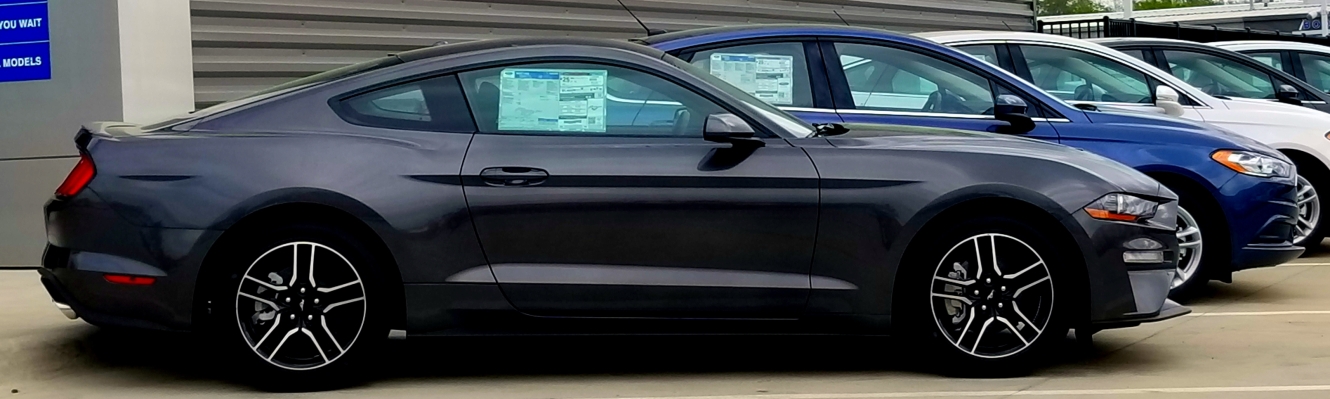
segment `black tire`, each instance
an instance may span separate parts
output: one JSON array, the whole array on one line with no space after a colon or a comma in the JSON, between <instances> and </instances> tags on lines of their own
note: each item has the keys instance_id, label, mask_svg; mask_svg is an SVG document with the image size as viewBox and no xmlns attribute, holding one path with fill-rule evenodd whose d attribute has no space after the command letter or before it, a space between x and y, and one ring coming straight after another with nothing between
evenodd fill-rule
<instances>
[{"instance_id":1,"label":"black tire","mask_svg":"<svg viewBox=\"0 0 1330 399\"><path fill-rule=\"evenodd\" d=\"M228 269L212 294L214 313L213 333L231 358L240 378L263 389L277 391L306 391L341 388L364 380L363 366L387 339L389 306L386 281L378 267L387 264L376 258L358 237L334 226L302 222L246 231L244 239L223 249L234 253L224 257ZM308 274L309 254L313 254L314 274Z\"/></svg>"},{"instance_id":2,"label":"black tire","mask_svg":"<svg viewBox=\"0 0 1330 399\"><path fill-rule=\"evenodd\" d=\"M1203 287L1220 273L1229 273L1228 233L1224 225L1217 222L1223 220L1223 215L1205 195L1183 187L1168 187L1179 196L1179 223L1181 227L1184 219L1183 210L1190 215L1199 230L1202 245L1199 246L1200 260L1189 278L1180 282L1175 278L1175 284L1170 290L1169 297L1175 299L1184 299L1195 294L1199 288ZM1181 268L1187 260L1192 259L1185 250L1180 250L1178 263ZM1208 247L1205 243L1211 243Z\"/></svg>"},{"instance_id":3,"label":"black tire","mask_svg":"<svg viewBox=\"0 0 1330 399\"><path fill-rule=\"evenodd\" d=\"M1049 350L1066 338L1072 315L1083 306L1079 303L1075 269L1083 266L1065 251L1057 252L1055 242L1047 233L1028 223L1012 217L990 216L963 219L927 232L912 244L902 275L895 298L900 315L904 316L903 331L914 347L925 350L924 359L929 359L928 366L938 373L963 376L999 377L1025 374L1048 361ZM952 284L939 278L973 282L963 286ZM972 302L967 304L938 294L963 297ZM980 274L976 266L990 270ZM990 268L994 257L998 268ZM975 249L961 248L976 244ZM996 258L992 248L997 248Z\"/></svg>"}]
</instances>

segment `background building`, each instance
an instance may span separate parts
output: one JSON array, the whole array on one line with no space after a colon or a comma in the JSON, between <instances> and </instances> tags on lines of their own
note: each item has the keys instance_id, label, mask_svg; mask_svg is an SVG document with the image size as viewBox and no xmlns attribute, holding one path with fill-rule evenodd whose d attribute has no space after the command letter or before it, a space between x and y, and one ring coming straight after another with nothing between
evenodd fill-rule
<instances>
[{"instance_id":1,"label":"background building","mask_svg":"<svg viewBox=\"0 0 1330 399\"><path fill-rule=\"evenodd\" d=\"M1170 23L1176 22L1185 25L1239 29L1246 29L1299 34L1306 32L1308 36L1320 36L1319 12L1322 4L1314 1L1291 1L1283 0L1267 1L1229 0L1220 5L1152 10L1134 10L1130 17L1143 22ZM1126 14L1121 11L1112 12L1050 16L1040 17L1038 20L1051 23L1056 22L1078 21L1108 17L1114 19L1124 19Z\"/></svg>"},{"instance_id":2,"label":"background building","mask_svg":"<svg viewBox=\"0 0 1330 399\"><path fill-rule=\"evenodd\" d=\"M907 32L952 29L1033 30L1034 17L1032 0L507 0L476 1L418 0L51 0L0 0L0 22L24 18L40 6L49 36L41 40L13 39L24 47L45 50L42 68L49 68L49 78L0 83L0 266L32 266L38 264L45 239L41 207L78 158L71 138L83 122L105 120L145 123L231 99L272 85L385 54L447 42L530 35L623 38L645 36L648 28L666 30L749 23L845 23ZM0 58L8 57L5 44L6 33L0 30ZM7 76L19 78L16 71L0 67L0 82ZM30 63L36 55L10 57Z\"/></svg>"}]
</instances>

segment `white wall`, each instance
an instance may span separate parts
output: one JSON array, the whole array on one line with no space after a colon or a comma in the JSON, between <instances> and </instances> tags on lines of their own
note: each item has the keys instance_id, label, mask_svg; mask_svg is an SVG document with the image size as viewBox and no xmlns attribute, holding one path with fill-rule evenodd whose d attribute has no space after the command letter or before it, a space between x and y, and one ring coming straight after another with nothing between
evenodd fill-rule
<instances>
[{"instance_id":1,"label":"white wall","mask_svg":"<svg viewBox=\"0 0 1330 399\"><path fill-rule=\"evenodd\" d=\"M50 34L52 80L0 83L0 266L38 266L45 241L42 207L74 163L77 152L71 138L84 122L109 120L118 121L145 122L188 111L193 107L192 65L188 0L50 0L48 21Z\"/></svg>"}]
</instances>

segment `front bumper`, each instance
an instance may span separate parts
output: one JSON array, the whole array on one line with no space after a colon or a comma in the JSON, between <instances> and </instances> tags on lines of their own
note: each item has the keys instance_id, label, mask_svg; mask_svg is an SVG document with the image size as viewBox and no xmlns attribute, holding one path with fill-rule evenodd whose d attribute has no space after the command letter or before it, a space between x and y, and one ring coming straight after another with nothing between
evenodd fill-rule
<instances>
[{"instance_id":1,"label":"front bumper","mask_svg":"<svg viewBox=\"0 0 1330 399\"><path fill-rule=\"evenodd\" d=\"M1089 315L1085 323L1099 329L1133 326L1145 322L1158 321L1184 314L1191 311L1167 300L1178 257L1178 244L1174 231L1170 228L1097 220L1081 211L1073 214L1077 223L1085 230L1088 243L1082 245L1082 251L1086 258L1087 272ZM1123 254L1129 251L1123 244L1138 238L1147 238L1163 244L1164 262L1150 263L1129 263L1124 261Z\"/></svg>"},{"instance_id":2,"label":"front bumper","mask_svg":"<svg viewBox=\"0 0 1330 399\"><path fill-rule=\"evenodd\" d=\"M1219 195L1224 214L1228 220L1232 252L1229 272L1261 267L1275 266L1296 259L1303 253L1304 248L1292 245L1292 237L1298 214L1296 203L1296 186L1294 180L1280 181L1243 175L1238 175L1221 187Z\"/></svg>"},{"instance_id":3,"label":"front bumper","mask_svg":"<svg viewBox=\"0 0 1330 399\"><path fill-rule=\"evenodd\" d=\"M1145 323L1163 321L1191 313L1191 309L1181 305L1166 298L1176 270L1140 270L1128 272L1131 283L1137 311L1123 315L1119 318L1091 323L1095 329L1106 329L1130 327Z\"/></svg>"}]
</instances>

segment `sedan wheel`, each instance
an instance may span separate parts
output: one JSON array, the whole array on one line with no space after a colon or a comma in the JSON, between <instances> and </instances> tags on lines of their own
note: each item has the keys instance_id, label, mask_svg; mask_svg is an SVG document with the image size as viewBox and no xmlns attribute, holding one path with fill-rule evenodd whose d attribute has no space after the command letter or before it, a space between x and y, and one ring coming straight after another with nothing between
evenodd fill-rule
<instances>
[{"instance_id":1,"label":"sedan wheel","mask_svg":"<svg viewBox=\"0 0 1330 399\"><path fill-rule=\"evenodd\" d=\"M1299 212L1296 225L1293 236L1293 244L1298 245L1304 245L1304 243L1314 232L1319 222L1321 210L1320 203L1316 190L1310 182L1302 176L1297 176L1297 191L1296 201Z\"/></svg>"},{"instance_id":2,"label":"sedan wheel","mask_svg":"<svg viewBox=\"0 0 1330 399\"><path fill-rule=\"evenodd\" d=\"M259 256L244 273L235 297L237 321L242 335L253 352L272 365L290 370L312 370L331 364L344 355L355 343L365 325L368 308L365 288L355 267L339 252L322 244L301 241L278 245Z\"/></svg>"},{"instance_id":3,"label":"sedan wheel","mask_svg":"<svg viewBox=\"0 0 1330 399\"><path fill-rule=\"evenodd\" d=\"M1188 284L1193 278L1197 277L1197 272L1200 268L1203 252L1203 240L1202 233L1198 224L1192 215L1185 208L1179 208L1177 223L1177 231L1176 235L1179 243L1179 257L1177 265L1177 272L1172 280L1171 289L1176 290Z\"/></svg>"},{"instance_id":4,"label":"sedan wheel","mask_svg":"<svg viewBox=\"0 0 1330 399\"><path fill-rule=\"evenodd\" d=\"M971 236L954 245L942 258L933 271L930 298L933 320L944 336L955 348L971 356L988 359L1006 358L1025 351L1044 333L1052 319L1055 294L1053 277L1043 257L1027 243L1011 235L987 233Z\"/></svg>"}]
</instances>

